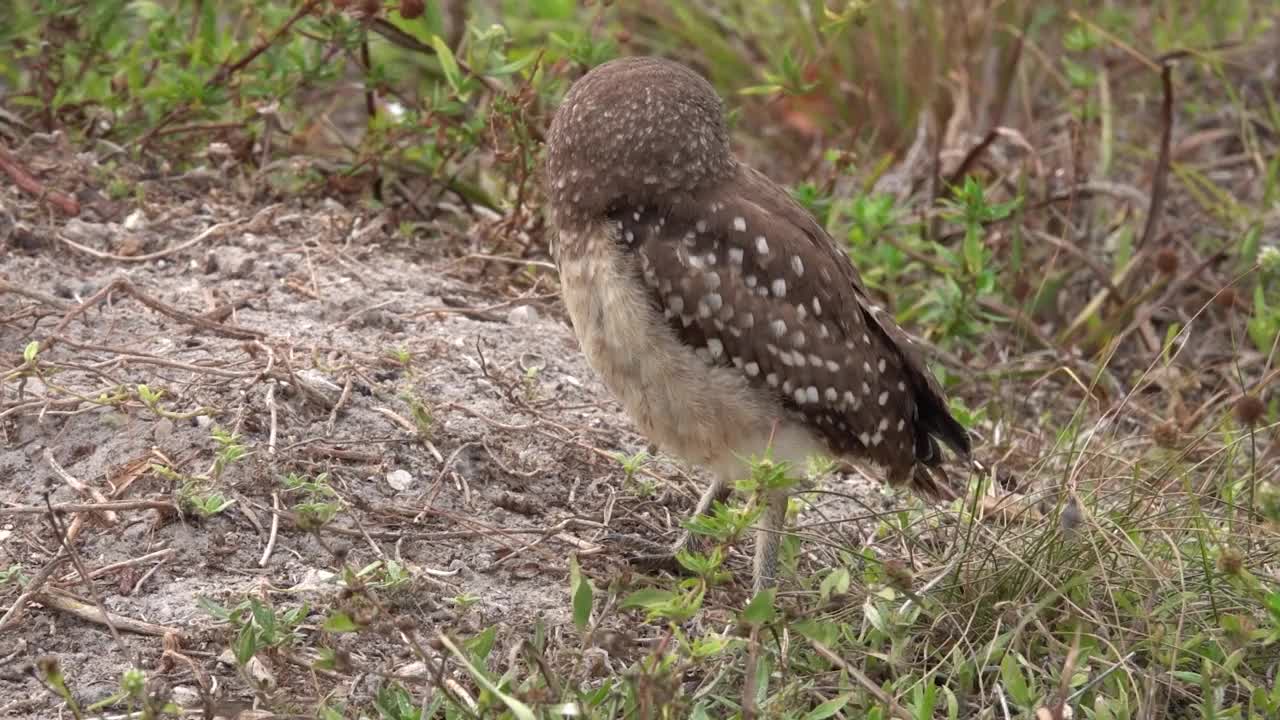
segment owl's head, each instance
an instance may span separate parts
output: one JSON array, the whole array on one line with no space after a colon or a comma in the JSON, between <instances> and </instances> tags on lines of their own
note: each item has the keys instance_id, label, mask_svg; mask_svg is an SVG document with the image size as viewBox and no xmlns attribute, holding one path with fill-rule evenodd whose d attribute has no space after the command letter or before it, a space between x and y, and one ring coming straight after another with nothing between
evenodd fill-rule
<instances>
[{"instance_id":1,"label":"owl's head","mask_svg":"<svg viewBox=\"0 0 1280 720\"><path fill-rule=\"evenodd\" d=\"M593 68L572 86L554 116L549 133L546 161L547 191L558 223L596 220L618 206L665 205L731 176L735 163L729 144L721 99L707 80L683 65L653 56L616 59Z\"/></svg>"}]
</instances>

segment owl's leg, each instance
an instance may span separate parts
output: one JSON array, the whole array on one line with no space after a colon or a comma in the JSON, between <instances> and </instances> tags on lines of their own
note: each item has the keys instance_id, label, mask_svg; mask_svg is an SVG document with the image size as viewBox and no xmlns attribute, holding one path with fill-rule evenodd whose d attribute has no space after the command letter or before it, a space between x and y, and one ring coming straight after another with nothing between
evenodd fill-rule
<instances>
[{"instance_id":1,"label":"owl's leg","mask_svg":"<svg viewBox=\"0 0 1280 720\"><path fill-rule=\"evenodd\" d=\"M753 591L757 593L775 584L780 545L788 504L788 493L784 491L772 491L766 498L766 507L760 518L756 535L753 574Z\"/></svg>"}]
</instances>

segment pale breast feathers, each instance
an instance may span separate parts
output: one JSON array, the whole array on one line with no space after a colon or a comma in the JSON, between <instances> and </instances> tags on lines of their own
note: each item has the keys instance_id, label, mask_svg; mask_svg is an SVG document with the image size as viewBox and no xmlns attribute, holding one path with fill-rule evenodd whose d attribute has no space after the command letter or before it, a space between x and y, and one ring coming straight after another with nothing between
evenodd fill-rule
<instances>
[{"instance_id":1,"label":"pale breast feathers","mask_svg":"<svg viewBox=\"0 0 1280 720\"><path fill-rule=\"evenodd\" d=\"M937 446L928 436L937 434L958 450L968 452L968 440L962 429L937 421L942 396L903 332L868 300L853 267L820 227L799 207L766 191L700 199L671 209L618 207L610 216L618 225L620 243L634 253L652 299L680 338L709 363L738 368L752 385L773 393L787 411L802 414L836 452L864 454L885 463L899 462L905 449L926 462L937 457ZM761 188L748 181L748 190Z\"/></svg>"}]
</instances>

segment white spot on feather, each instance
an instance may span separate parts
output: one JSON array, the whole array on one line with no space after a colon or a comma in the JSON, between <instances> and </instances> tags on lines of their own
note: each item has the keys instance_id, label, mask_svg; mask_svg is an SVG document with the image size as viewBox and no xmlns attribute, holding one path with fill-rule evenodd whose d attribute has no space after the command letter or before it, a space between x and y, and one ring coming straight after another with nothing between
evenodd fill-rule
<instances>
[{"instance_id":1,"label":"white spot on feather","mask_svg":"<svg viewBox=\"0 0 1280 720\"><path fill-rule=\"evenodd\" d=\"M724 350L722 342L716 338L711 338L706 342L712 358L719 359L723 353Z\"/></svg>"}]
</instances>

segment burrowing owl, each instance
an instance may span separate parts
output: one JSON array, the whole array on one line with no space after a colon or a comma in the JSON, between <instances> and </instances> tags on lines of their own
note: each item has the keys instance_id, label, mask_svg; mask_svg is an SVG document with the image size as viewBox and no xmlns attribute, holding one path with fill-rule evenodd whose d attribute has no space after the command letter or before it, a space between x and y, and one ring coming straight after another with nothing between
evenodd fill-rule
<instances>
[{"instance_id":1,"label":"burrowing owl","mask_svg":"<svg viewBox=\"0 0 1280 720\"><path fill-rule=\"evenodd\" d=\"M746 473L745 460L771 450L773 457L802 467L809 456L866 459L887 468L887 479L931 496L952 495L940 470L939 439L967 458L971 449L968 434L950 413L944 395L915 346L889 314L872 301L848 257L813 218L784 189L732 156L720 99L710 84L692 70L668 60L643 57L616 60L597 66L574 84L554 116L548 139L546 181L556 238L553 247L568 313L588 361L646 436L666 451L712 472L714 480L696 509L703 513ZM770 497L756 539L754 577L757 589L772 584L786 496Z\"/></svg>"}]
</instances>

